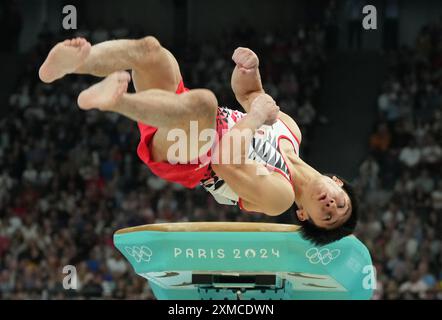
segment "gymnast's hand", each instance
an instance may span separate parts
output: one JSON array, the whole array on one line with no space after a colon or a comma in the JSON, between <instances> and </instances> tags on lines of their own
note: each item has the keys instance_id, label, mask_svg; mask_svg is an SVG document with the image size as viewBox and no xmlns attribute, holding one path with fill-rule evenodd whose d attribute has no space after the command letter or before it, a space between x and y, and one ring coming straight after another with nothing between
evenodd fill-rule
<instances>
[{"instance_id":1,"label":"gymnast's hand","mask_svg":"<svg viewBox=\"0 0 442 320\"><path fill-rule=\"evenodd\" d=\"M272 97L268 95L263 93L258 95L253 101L251 105L251 109L249 114L257 117L262 124L269 125L273 125L277 120L280 109L276 104Z\"/></svg>"},{"instance_id":2,"label":"gymnast's hand","mask_svg":"<svg viewBox=\"0 0 442 320\"><path fill-rule=\"evenodd\" d=\"M243 73L249 73L255 71L259 66L259 60L256 54L251 50L247 48L239 47L234 52L232 59L236 64L239 70Z\"/></svg>"}]
</instances>

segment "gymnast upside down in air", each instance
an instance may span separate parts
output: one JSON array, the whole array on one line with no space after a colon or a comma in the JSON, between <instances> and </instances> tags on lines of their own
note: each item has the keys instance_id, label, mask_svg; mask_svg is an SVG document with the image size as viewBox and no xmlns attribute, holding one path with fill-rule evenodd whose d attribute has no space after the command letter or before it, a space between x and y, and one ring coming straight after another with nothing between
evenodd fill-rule
<instances>
[{"instance_id":1,"label":"gymnast upside down in air","mask_svg":"<svg viewBox=\"0 0 442 320\"><path fill-rule=\"evenodd\" d=\"M102 111L116 112L137 122L141 136L137 151L138 155L154 174L168 181L178 183L188 188L193 188L200 184L222 204L239 205L241 209L276 216L286 211L295 203L297 207L296 214L300 223L302 236L318 245L330 243L354 232L357 220L357 203L351 185L336 175L323 175L303 161L298 155L302 137L299 127L291 117L280 111L274 100L266 94L262 86L259 70L259 59L254 52L246 48L238 48L233 55L235 66L231 81L232 88L238 101L247 113L219 107L216 97L211 91L204 89L189 90L185 88L177 61L174 57L156 38L150 36L137 40L118 40L108 41L92 46L86 39L79 38L58 43L51 51L39 71L40 79L48 84L69 74L88 74L106 78L80 94L78 100L80 108L86 110L96 108ZM186 134L188 152L170 153L171 148L175 148L175 140L168 138L170 132L178 129ZM217 134L213 140L207 139L192 140L192 134L202 135L211 131ZM241 146L234 148L236 136L233 132L242 132ZM127 93L128 85L132 78L136 91L135 95ZM132 76L124 70L132 70ZM198 128L195 133L195 120Z\"/></svg>"}]
</instances>

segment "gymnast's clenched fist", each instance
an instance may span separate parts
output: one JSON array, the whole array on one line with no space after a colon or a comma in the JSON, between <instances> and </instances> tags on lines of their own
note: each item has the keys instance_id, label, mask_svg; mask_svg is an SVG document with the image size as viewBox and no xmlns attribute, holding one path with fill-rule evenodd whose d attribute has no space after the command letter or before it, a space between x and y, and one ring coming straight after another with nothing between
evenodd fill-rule
<instances>
[{"instance_id":1,"label":"gymnast's clenched fist","mask_svg":"<svg viewBox=\"0 0 442 320\"><path fill-rule=\"evenodd\" d=\"M251 50L247 48L239 47L234 52L232 59L236 64L239 70L244 73L248 73L255 70L259 67L259 60L257 55Z\"/></svg>"}]
</instances>

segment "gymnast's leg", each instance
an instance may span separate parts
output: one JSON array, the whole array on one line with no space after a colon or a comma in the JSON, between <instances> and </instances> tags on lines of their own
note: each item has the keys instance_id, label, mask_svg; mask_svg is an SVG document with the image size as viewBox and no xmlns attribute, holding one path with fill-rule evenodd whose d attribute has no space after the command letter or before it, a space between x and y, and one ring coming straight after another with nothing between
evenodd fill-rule
<instances>
[{"instance_id":1,"label":"gymnast's leg","mask_svg":"<svg viewBox=\"0 0 442 320\"><path fill-rule=\"evenodd\" d=\"M178 63L173 55L159 43L157 39L149 36L138 40L117 40L104 42L91 47L85 39L79 39L67 40L56 45L51 51L40 69L40 76L43 81L49 83L61 78L70 73L81 74L89 74L97 76L106 76L114 72L132 69L132 77L137 93L153 88L175 93L181 80L181 75ZM198 135L203 129L215 127L217 107L213 107L215 99L211 93L199 94L193 93L182 99L153 91L137 96L125 95L129 78L126 73L119 72L82 93L79 98L80 107L87 109L95 107L105 110L112 105L116 105L117 100L121 105L126 106L126 97L130 105L134 104L142 107L114 110L136 121L158 128L152 143L152 151L153 160L157 162L166 160L167 148L172 144L166 140L171 129L182 128L187 134L190 126L190 121L198 121ZM194 149L203 150L202 146L206 145L204 141L196 143L188 141L189 150L188 154L193 156L192 161L196 158ZM105 91L110 96L102 96ZM121 94L125 97L120 101ZM176 125L178 118L180 123Z\"/></svg>"},{"instance_id":2,"label":"gymnast's leg","mask_svg":"<svg viewBox=\"0 0 442 320\"><path fill-rule=\"evenodd\" d=\"M216 128L217 99L211 91L204 89L196 89L179 95L160 89L152 89L134 94L125 93L131 76L126 72L115 72L99 83L82 92L77 100L80 107L85 110L97 108L103 111L116 112L135 121L159 128L155 136L153 153L156 162L171 160L167 155L169 149L176 141L168 141L167 134L174 129L179 129L186 132L188 151L178 159L171 159L185 164L207 153L211 146L206 149L200 147L208 144L203 142L196 144L192 140L190 127L192 121L198 121L198 132L207 129L212 129L214 133Z\"/></svg>"},{"instance_id":3,"label":"gymnast's leg","mask_svg":"<svg viewBox=\"0 0 442 320\"><path fill-rule=\"evenodd\" d=\"M87 40L80 38L65 41L57 44L51 51L39 71L39 76L43 82L50 83L69 74L88 74L101 77L105 77L116 71L132 70L134 83L137 91L141 91L154 88L175 92L182 78L180 72L179 66L174 56L166 49L160 43L156 38L149 36L138 40L116 40L108 41L92 46Z\"/></svg>"}]
</instances>

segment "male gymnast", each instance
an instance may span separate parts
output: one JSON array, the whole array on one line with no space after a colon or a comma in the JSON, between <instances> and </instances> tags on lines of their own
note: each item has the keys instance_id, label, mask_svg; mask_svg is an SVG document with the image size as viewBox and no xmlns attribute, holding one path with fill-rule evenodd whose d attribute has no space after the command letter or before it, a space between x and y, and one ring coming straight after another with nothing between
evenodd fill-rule
<instances>
[{"instance_id":1,"label":"male gymnast","mask_svg":"<svg viewBox=\"0 0 442 320\"><path fill-rule=\"evenodd\" d=\"M274 100L265 93L261 81L258 56L248 48L236 48L232 58L236 65L231 78L231 85L236 98L247 113L220 107L214 94L206 89L188 90L184 85L177 60L156 38L150 36L137 40L111 40L92 46L86 39L78 38L58 43L51 51L39 71L41 81L51 83L69 74L87 74L106 78L82 92L78 98L79 107L84 110L95 109L118 113L137 122L140 133L140 140L137 151L138 155L154 174L166 180L191 188L201 185L220 203L230 205L239 205L243 210L263 213L272 216L280 215L296 204L296 214L301 226L300 230L303 237L318 245L325 245L353 233L357 220L357 203L352 186L336 175L323 175L299 158L299 149L302 137L299 127L291 117L280 111ZM169 134L177 130L186 134L186 152L170 152L177 145ZM132 79L136 90L134 94L127 93L128 85ZM241 132L241 143L238 149L236 132ZM209 138L206 132L215 132L215 137ZM194 140L194 136L207 138ZM124 70L132 70L132 76Z\"/></svg>"}]
</instances>

